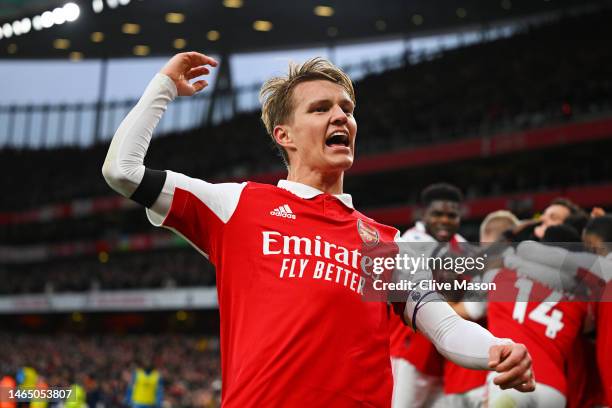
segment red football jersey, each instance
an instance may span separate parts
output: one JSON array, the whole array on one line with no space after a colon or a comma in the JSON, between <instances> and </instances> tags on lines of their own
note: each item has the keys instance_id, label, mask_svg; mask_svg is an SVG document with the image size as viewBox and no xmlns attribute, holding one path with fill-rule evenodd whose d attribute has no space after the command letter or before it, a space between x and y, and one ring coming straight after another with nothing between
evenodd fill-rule
<instances>
[{"instance_id":1,"label":"red football jersey","mask_svg":"<svg viewBox=\"0 0 612 408\"><path fill-rule=\"evenodd\" d=\"M445 358L440 354L432 343L423 334L418 332L414 333L410 328L400 324L397 321L393 323L392 329L391 347L393 356L400 357L410 362L420 373L432 376L442 377L444 373ZM437 243L436 239L427 233L424 222L419 221L411 228L404 232L402 237L406 242L417 243ZM449 243L454 250L460 250L459 243L467 242L460 234L454 234ZM433 245L428 248L435 248Z\"/></svg>"},{"instance_id":2,"label":"red football jersey","mask_svg":"<svg viewBox=\"0 0 612 408\"><path fill-rule=\"evenodd\" d=\"M600 377L597 368L595 345L593 341L582 335L577 338L572 350L571 358L568 359L566 369L567 381L569 385L567 395L567 408L578 408L602 406L604 401Z\"/></svg>"},{"instance_id":3,"label":"red football jersey","mask_svg":"<svg viewBox=\"0 0 612 408\"><path fill-rule=\"evenodd\" d=\"M407 359L420 373L432 376L442 377L444 372L444 365L445 359L437 350L433 344L425 335L420 332L415 332L411 337L406 353Z\"/></svg>"},{"instance_id":4,"label":"red football jersey","mask_svg":"<svg viewBox=\"0 0 612 408\"><path fill-rule=\"evenodd\" d=\"M501 269L492 280L496 285L496 290L490 292L487 318L489 331L498 337L509 338L518 343L523 343L527 348L532 358L536 381L550 386L567 396L567 385L565 370L567 361L572 355L572 348L581 332L588 308L585 302L570 302L559 293L552 290L537 282L518 276L515 271L508 269ZM521 292L521 299L537 299L542 301L520 302L496 301L496 296L504 300L518 297Z\"/></svg>"},{"instance_id":5,"label":"red football jersey","mask_svg":"<svg viewBox=\"0 0 612 408\"><path fill-rule=\"evenodd\" d=\"M486 370L475 370L462 367L449 360L445 360L444 371L444 394L462 394L485 385L487 376L490 372Z\"/></svg>"},{"instance_id":6,"label":"red football jersey","mask_svg":"<svg viewBox=\"0 0 612 408\"><path fill-rule=\"evenodd\" d=\"M407 360L407 351L410 340L414 332L411 328L406 325L400 316L394 313L391 313L389 322L390 330L390 353L391 357L400 358Z\"/></svg>"},{"instance_id":7,"label":"red football jersey","mask_svg":"<svg viewBox=\"0 0 612 408\"><path fill-rule=\"evenodd\" d=\"M276 186L254 183L211 184L168 171L176 187L170 211L162 225L179 233L210 259L216 268L220 319L222 382L222 402L225 407L390 407L392 389L387 308L385 302L365 302L362 297L365 280L358 271L363 243L393 242L398 234L396 229L377 223L353 209L349 194L334 196L299 183L282 181ZM152 223L161 221L149 212Z\"/></svg>"},{"instance_id":8,"label":"red football jersey","mask_svg":"<svg viewBox=\"0 0 612 408\"><path fill-rule=\"evenodd\" d=\"M608 282L602 298L598 304L597 313L596 353L601 378L604 391L605 400L608 406L612 406L612 281Z\"/></svg>"}]
</instances>

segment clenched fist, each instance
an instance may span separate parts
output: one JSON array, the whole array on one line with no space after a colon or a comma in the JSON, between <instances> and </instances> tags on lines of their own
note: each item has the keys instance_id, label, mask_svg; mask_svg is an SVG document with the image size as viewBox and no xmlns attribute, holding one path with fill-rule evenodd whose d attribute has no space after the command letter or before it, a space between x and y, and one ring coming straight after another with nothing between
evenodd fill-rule
<instances>
[{"instance_id":1,"label":"clenched fist","mask_svg":"<svg viewBox=\"0 0 612 408\"><path fill-rule=\"evenodd\" d=\"M517 390L523 392L530 392L535 390L535 379L532 368L532 360L526 348L523 344L510 343L490 347L489 352L489 367L501 374L494 378L494 383L503 389L515 388Z\"/></svg>"}]
</instances>

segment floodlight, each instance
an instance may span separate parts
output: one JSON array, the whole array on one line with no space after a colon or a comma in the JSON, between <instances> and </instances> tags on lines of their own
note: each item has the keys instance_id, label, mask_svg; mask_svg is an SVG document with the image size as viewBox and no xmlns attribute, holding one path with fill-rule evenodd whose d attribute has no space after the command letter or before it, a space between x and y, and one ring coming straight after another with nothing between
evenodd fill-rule
<instances>
[{"instance_id":1,"label":"floodlight","mask_svg":"<svg viewBox=\"0 0 612 408\"><path fill-rule=\"evenodd\" d=\"M63 7L65 18L67 22L72 22L79 18L80 13L80 9L78 5L74 3L68 3L63 6Z\"/></svg>"},{"instance_id":2,"label":"floodlight","mask_svg":"<svg viewBox=\"0 0 612 408\"><path fill-rule=\"evenodd\" d=\"M28 33L31 29L32 27L31 19L26 17L21 20L21 29L23 34L24 34Z\"/></svg>"},{"instance_id":3,"label":"floodlight","mask_svg":"<svg viewBox=\"0 0 612 408\"><path fill-rule=\"evenodd\" d=\"M10 23L5 23L2 28L4 37L7 38L11 38L13 34L13 29Z\"/></svg>"},{"instance_id":4,"label":"floodlight","mask_svg":"<svg viewBox=\"0 0 612 408\"><path fill-rule=\"evenodd\" d=\"M46 11L42 14L41 18L42 26L45 28L49 28L54 25L54 17L52 12L50 11Z\"/></svg>"},{"instance_id":5,"label":"floodlight","mask_svg":"<svg viewBox=\"0 0 612 408\"><path fill-rule=\"evenodd\" d=\"M95 13L100 13L102 10L103 12L104 4L102 0L93 0L92 3L92 8Z\"/></svg>"},{"instance_id":6,"label":"floodlight","mask_svg":"<svg viewBox=\"0 0 612 408\"><path fill-rule=\"evenodd\" d=\"M34 30L39 31L43 29L42 20L41 16L39 14L32 19L32 25L34 29Z\"/></svg>"},{"instance_id":7,"label":"floodlight","mask_svg":"<svg viewBox=\"0 0 612 408\"><path fill-rule=\"evenodd\" d=\"M22 34L21 23L19 20L12 22L12 26L13 34L16 36L18 36Z\"/></svg>"}]
</instances>

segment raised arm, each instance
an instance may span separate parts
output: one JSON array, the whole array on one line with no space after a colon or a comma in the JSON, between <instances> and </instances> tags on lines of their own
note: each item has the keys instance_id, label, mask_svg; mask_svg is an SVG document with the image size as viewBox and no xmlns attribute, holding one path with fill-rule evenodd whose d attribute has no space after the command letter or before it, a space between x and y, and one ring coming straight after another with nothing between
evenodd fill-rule
<instances>
[{"instance_id":1,"label":"raised arm","mask_svg":"<svg viewBox=\"0 0 612 408\"><path fill-rule=\"evenodd\" d=\"M217 62L208 56L195 52L175 54L152 80L139 101L122 122L113 138L102 169L102 173L109 186L119 193L141 204L162 216L168 212L171 204L174 187L167 182L166 172L145 168L144 159L154 130L170 102L177 96L191 96L205 88L208 84L204 79L190 83L191 80L209 73L209 66L217 66Z\"/></svg>"}]
</instances>

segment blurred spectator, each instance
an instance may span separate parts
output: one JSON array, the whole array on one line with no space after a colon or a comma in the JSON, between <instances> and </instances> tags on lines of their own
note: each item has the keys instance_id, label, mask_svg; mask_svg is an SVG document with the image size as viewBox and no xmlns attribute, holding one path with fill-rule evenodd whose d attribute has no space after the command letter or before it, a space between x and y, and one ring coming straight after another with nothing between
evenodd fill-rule
<instances>
[{"instance_id":1,"label":"blurred spectator","mask_svg":"<svg viewBox=\"0 0 612 408\"><path fill-rule=\"evenodd\" d=\"M146 355L154 356L153 362L164 379L163 386L164 407L187 407L218 406L220 395L220 365L218 351L218 340L186 335L161 334L157 335L99 335L77 336L73 334L43 335L12 334L0 333L0 375L17 371L21 367L29 364L48 380L49 387L70 387L73 372L90 400L89 392L92 388L89 378L95 375L98 396L96 401L99 407L126 407L124 398L139 356Z\"/></svg>"},{"instance_id":2,"label":"blurred spectator","mask_svg":"<svg viewBox=\"0 0 612 408\"><path fill-rule=\"evenodd\" d=\"M134 370L126 395L126 402L129 407L134 408L161 408L163 400L163 384L160 372L154 368L151 360L149 356L142 358L141 366Z\"/></svg>"},{"instance_id":3,"label":"blurred spectator","mask_svg":"<svg viewBox=\"0 0 612 408\"><path fill-rule=\"evenodd\" d=\"M196 252L188 249L168 251L153 251L110 254L108 260L103 263L94 257L82 258L69 258L50 262L28 265L0 266L0 279L3 283L0 289L0 294L10 294L52 292L73 292L78 291L148 288L169 288L191 286L215 286L215 274L213 266L207 262Z\"/></svg>"},{"instance_id":4,"label":"blurred spectator","mask_svg":"<svg viewBox=\"0 0 612 408\"><path fill-rule=\"evenodd\" d=\"M4 375L0 381L0 408L16 408L16 402L12 401L8 398L8 394L9 390L15 390L17 384L14 378L10 375Z\"/></svg>"}]
</instances>

